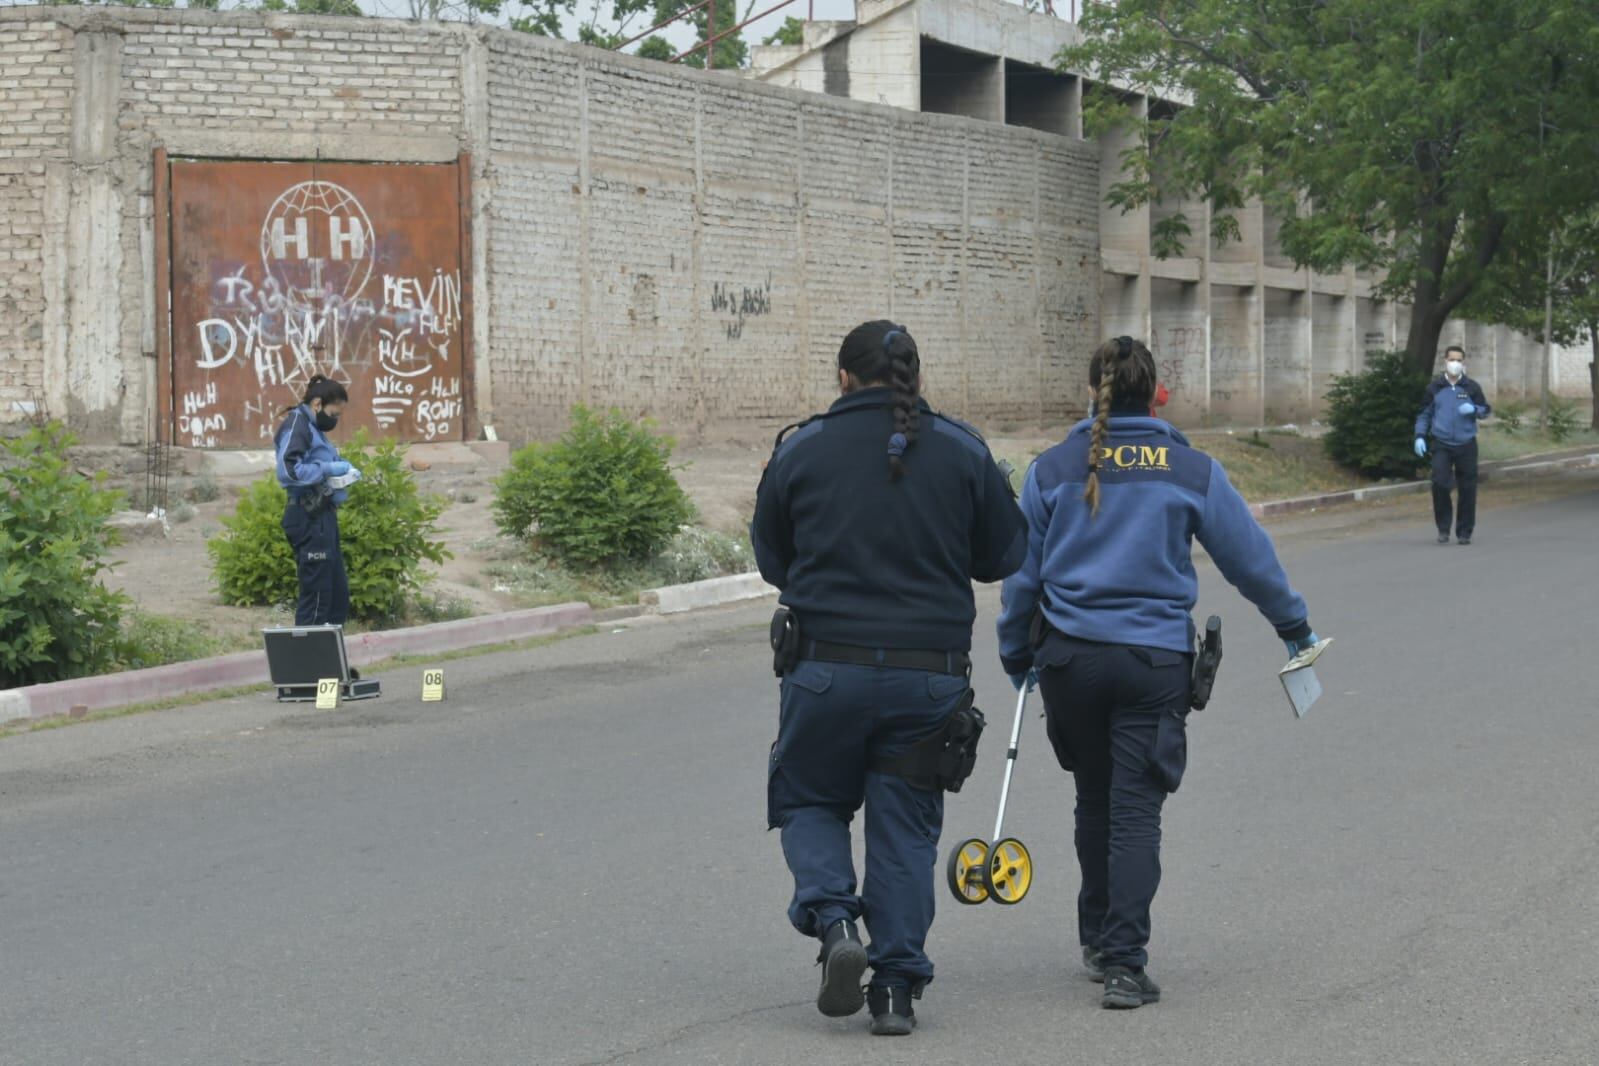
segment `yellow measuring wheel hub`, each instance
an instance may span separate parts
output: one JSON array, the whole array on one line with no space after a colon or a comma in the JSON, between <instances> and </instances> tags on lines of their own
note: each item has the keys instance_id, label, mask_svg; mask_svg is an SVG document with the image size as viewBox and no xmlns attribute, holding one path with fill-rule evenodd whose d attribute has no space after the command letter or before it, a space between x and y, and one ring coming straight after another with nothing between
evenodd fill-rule
<instances>
[{"instance_id":1,"label":"yellow measuring wheel hub","mask_svg":"<svg viewBox=\"0 0 1599 1066\"><path fill-rule=\"evenodd\" d=\"M1016 838L1005 838L995 843L989 851L988 861L983 868L983 886L987 893L995 902L1006 905L1018 904L1029 891L1033 878L1030 854L1027 848Z\"/></svg>"},{"instance_id":2,"label":"yellow measuring wheel hub","mask_svg":"<svg viewBox=\"0 0 1599 1066\"><path fill-rule=\"evenodd\" d=\"M950 854L946 869L948 885L959 902L972 905L984 903L991 894L985 884L985 874L989 850L987 842L980 838L969 838L958 845Z\"/></svg>"}]
</instances>

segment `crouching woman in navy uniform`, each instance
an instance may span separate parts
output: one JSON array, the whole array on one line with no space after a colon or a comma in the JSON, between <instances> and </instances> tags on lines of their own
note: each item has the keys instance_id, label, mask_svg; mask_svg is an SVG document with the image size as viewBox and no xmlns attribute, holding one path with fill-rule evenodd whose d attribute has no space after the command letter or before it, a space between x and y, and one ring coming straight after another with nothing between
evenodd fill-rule
<instances>
[{"instance_id":1,"label":"crouching woman in navy uniform","mask_svg":"<svg viewBox=\"0 0 1599 1066\"><path fill-rule=\"evenodd\" d=\"M839 354L840 400L778 443L758 490L752 540L761 574L783 593L774 630L792 638L782 680L779 728L769 764L768 821L777 830L796 885L788 916L799 933L822 940L819 1008L825 1016L851 1016L869 1001L875 1035L908 1034L915 1022L911 1002L934 975L924 945L934 914L934 868L945 800L938 780L912 773L905 763L969 709L970 639L976 614L971 581L998 581L1019 567L1025 551L1023 523L1007 481L975 430L932 411L920 397L920 354L908 331L886 320L865 323L846 336ZM865 878L859 891L852 859L850 821L865 803ZM856 922L863 919L872 942L863 947ZM869 964L874 972L864 996L860 979Z\"/></svg>"},{"instance_id":2,"label":"crouching woman in navy uniform","mask_svg":"<svg viewBox=\"0 0 1599 1066\"><path fill-rule=\"evenodd\" d=\"M1161 991L1145 971L1152 901L1159 883L1160 809L1183 778L1195 632L1190 616L1198 591L1190 544L1198 538L1224 577L1257 606L1293 654L1315 642L1303 599L1291 588L1272 544L1216 461L1192 448L1175 428L1148 415L1157 384L1154 360L1145 345L1124 336L1100 346L1091 359L1089 381L1096 397L1094 415L1036 460L1025 479L1021 502L1030 538L1026 562L1004 585L1004 606L998 626L1003 665L1017 686L1037 681L1043 691L1049 736L1061 766L1076 776L1075 844L1082 873L1077 915L1084 961L1095 980L1104 980L1103 1006L1126 1009L1158 1001Z\"/></svg>"},{"instance_id":3,"label":"crouching woman in navy uniform","mask_svg":"<svg viewBox=\"0 0 1599 1066\"><path fill-rule=\"evenodd\" d=\"M348 398L346 387L319 374L308 383L301 404L288 410L275 435L276 475L289 496L281 526L296 559L299 588L295 618L296 626L345 624L349 611L348 581L340 545L337 510L347 499L345 480L361 476L349 463L342 460L326 435L335 428ZM339 487L328 482L335 478Z\"/></svg>"}]
</instances>

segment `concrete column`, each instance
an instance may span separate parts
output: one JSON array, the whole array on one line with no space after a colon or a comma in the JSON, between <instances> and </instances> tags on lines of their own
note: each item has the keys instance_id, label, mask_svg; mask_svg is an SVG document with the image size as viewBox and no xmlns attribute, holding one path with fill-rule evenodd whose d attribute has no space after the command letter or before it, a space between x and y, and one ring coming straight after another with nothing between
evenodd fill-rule
<instances>
[{"instance_id":1,"label":"concrete column","mask_svg":"<svg viewBox=\"0 0 1599 1066\"><path fill-rule=\"evenodd\" d=\"M472 202L466 207L470 221L471 259L463 265L471 280L472 300L472 377L475 395L470 400L477 426L494 424L492 376L494 368L490 353L492 349L492 276L488 266L492 185L488 177L491 151L489 104L489 73L490 59L484 30L478 30L467 36L461 59L464 108L464 147L471 157L470 185Z\"/></svg>"},{"instance_id":2,"label":"concrete column","mask_svg":"<svg viewBox=\"0 0 1599 1066\"><path fill-rule=\"evenodd\" d=\"M117 180L116 138L121 82L122 35L118 32L82 31L74 36L74 85L68 162L47 164L42 286L46 305L44 327L45 392L51 413L63 418L86 441L138 442L143 435L153 395L124 403L123 391L130 377L137 388L146 384L146 374L129 372L128 361L143 359L139 351L124 359L122 336L125 196ZM127 304L138 307L144 301L129 299ZM144 279L135 279L141 293Z\"/></svg>"}]
</instances>

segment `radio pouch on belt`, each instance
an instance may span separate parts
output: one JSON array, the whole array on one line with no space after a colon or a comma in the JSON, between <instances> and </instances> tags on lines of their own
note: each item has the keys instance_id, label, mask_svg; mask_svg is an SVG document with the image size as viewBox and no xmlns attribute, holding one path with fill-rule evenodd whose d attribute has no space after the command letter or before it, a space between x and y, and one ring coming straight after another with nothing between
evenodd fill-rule
<instances>
[{"instance_id":1,"label":"radio pouch on belt","mask_svg":"<svg viewBox=\"0 0 1599 1066\"><path fill-rule=\"evenodd\" d=\"M770 642L774 654L773 665L775 675L781 678L798 664L801 647L801 637L797 618L792 611L785 607L779 607L773 615L770 630Z\"/></svg>"},{"instance_id":2,"label":"radio pouch on belt","mask_svg":"<svg viewBox=\"0 0 1599 1066\"><path fill-rule=\"evenodd\" d=\"M974 705L975 693L968 689L960 706L948 716L940 730L891 759L874 759L869 767L876 772L902 777L916 788L958 792L974 768L979 740L986 723L984 716Z\"/></svg>"},{"instance_id":3,"label":"radio pouch on belt","mask_svg":"<svg viewBox=\"0 0 1599 1066\"><path fill-rule=\"evenodd\" d=\"M1194 662L1189 706L1194 710L1203 710L1210 699L1215 678L1222 657L1221 624L1220 616L1212 615L1207 620L1204 634L1198 646Z\"/></svg>"}]
</instances>

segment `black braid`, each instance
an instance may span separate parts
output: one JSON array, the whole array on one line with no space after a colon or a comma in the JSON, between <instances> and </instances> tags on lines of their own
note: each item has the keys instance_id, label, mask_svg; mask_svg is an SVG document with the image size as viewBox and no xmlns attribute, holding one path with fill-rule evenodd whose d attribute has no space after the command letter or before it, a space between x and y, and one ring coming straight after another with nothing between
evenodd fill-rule
<instances>
[{"instance_id":1,"label":"black braid","mask_svg":"<svg viewBox=\"0 0 1599 1066\"><path fill-rule=\"evenodd\" d=\"M905 453L916 442L920 426L920 371L919 354L915 341L903 327L886 319L863 323L846 337L839 353L839 366L848 373L859 387L888 386L893 390L892 425L887 447L891 477L896 482L906 474Z\"/></svg>"}]
</instances>

